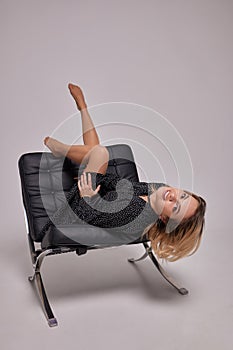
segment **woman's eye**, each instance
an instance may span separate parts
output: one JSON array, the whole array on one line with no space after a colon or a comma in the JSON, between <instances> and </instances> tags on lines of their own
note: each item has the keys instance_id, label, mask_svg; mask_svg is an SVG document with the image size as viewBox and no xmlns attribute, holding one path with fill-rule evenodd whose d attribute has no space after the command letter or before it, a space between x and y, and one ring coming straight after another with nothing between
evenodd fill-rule
<instances>
[{"instance_id":1,"label":"woman's eye","mask_svg":"<svg viewBox=\"0 0 233 350\"><path fill-rule=\"evenodd\" d=\"M174 206L172 210L174 212L176 212L177 208L177 204L175 205Z\"/></svg>"},{"instance_id":2,"label":"woman's eye","mask_svg":"<svg viewBox=\"0 0 233 350\"><path fill-rule=\"evenodd\" d=\"M182 199L186 197L186 193L183 193L181 196Z\"/></svg>"}]
</instances>

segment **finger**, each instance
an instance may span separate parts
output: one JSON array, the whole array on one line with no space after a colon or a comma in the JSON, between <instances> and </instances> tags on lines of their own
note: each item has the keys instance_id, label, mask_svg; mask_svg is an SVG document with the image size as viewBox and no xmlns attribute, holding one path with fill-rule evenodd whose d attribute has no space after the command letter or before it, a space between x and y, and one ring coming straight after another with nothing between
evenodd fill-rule
<instances>
[{"instance_id":1,"label":"finger","mask_svg":"<svg viewBox=\"0 0 233 350\"><path fill-rule=\"evenodd\" d=\"M81 187L82 181L82 175L81 175L78 181Z\"/></svg>"},{"instance_id":2,"label":"finger","mask_svg":"<svg viewBox=\"0 0 233 350\"><path fill-rule=\"evenodd\" d=\"M99 184L94 192L95 194L99 192L101 184L100 186Z\"/></svg>"},{"instance_id":3,"label":"finger","mask_svg":"<svg viewBox=\"0 0 233 350\"><path fill-rule=\"evenodd\" d=\"M82 187L86 186L85 185L85 174L84 172L81 176L80 180L82 180L80 182Z\"/></svg>"},{"instance_id":4,"label":"finger","mask_svg":"<svg viewBox=\"0 0 233 350\"><path fill-rule=\"evenodd\" d=\"M80 192L82 189L81 184L79 179L78 182L78 186Z\"/></svg>"},{"instance_id":5,"label":"finger","mask_svg":"<svg viewBox=\"0 0 233 350\"><path fill-rule=\"evenodd\" d=\"M92 182L91 175L92 174L88 173L88 185L92 190Z\"/></svg>"},{"instance_id":6,"label":"finger","mask_svg":"<svg viewBox=\"0 0 233 350\"><path fill-rule=\"evenodd\" d=\"M84 171L83 176L83 182L84 186L87 186L87 175Z\"/></svg>"}]
</instances>

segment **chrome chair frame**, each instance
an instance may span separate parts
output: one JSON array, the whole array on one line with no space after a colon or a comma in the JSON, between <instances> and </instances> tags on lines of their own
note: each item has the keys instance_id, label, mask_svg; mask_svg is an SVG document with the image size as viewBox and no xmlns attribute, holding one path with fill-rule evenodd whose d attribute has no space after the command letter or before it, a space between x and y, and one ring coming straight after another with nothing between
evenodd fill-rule
<instances>
[{"instance_id":1,"label":"chrome chair frame","mask_svg":"<svg viewBox=\"0 0 233 350\"><path fill-rule=\"evenodd\" d=\"M58 248L43 250L40 249L36 250L31 250L31 255L33 270L34 271L33 275L29 276L28 280L35 283L43 310L49 326L53 327L58 325L58 322L51 308L44 285L43 280L41 274L41 267L45 257L52 255L59 254L74 252L78 255L86 254L87 250L98 249L106 249L99 247L91 247L87 249L82 247L74 248L70 248L62 247ZM187 289L183 287L176 281L170 276L166 272L156 258L151 247L147 242L143 242L145 253L141 257L137 258L129 258L127 262L134 263L144 260L149 257L162 276L182 295L186 295L189 293ZM29 246L32 248L34 244L29 234L28 233Z\"/></svg>"}]
</instances>

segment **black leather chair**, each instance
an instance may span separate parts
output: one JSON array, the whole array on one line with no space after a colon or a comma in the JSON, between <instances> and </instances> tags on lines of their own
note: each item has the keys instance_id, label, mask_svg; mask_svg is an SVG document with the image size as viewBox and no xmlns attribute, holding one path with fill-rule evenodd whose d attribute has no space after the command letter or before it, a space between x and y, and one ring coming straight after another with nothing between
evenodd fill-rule
<instances>
[{"instance_id":1,"label":"black leather chair","mask_svg":"<svg viewBox=\"0 0 233 350\"><path fill-rule=\"evenodd\" d=\"M143 244L145 248L145 252L143 256L138 259L127 259L132 263L144 259L149 256L159 271L167 281L183 295L188 294L187 290L179 286L178 283L168 276L157 260L152 251L150 243L146 238L134 240L129 242L129 238L125 239L124 235L113 235L109 232L103 229L85 224L62 225L55 227L51 227L46 234L42 235L41 230L50 215L56 211L66 199L65 195L73 185L79 170L79 165L71 161L67 158L55 158L52 153L42 152L36 152L32 153L27 153L21 156L18 162L21 181L23 202L26 213L28 230L28 238L34 274L28 278L30 282L35 281L38 290L41 303L50 327L57 326L57 321L54 316L47 298L40 270L44 258L49 255L60 254L70 252L75 252L79 255L85 254L89 250L128 244ZM128 145L119 144L117 145L107 146L110 154L110 159L107 172L114 173L124 178L134 181L138 181L138 175L131 149Z\"/></svg>"}]
</instances>

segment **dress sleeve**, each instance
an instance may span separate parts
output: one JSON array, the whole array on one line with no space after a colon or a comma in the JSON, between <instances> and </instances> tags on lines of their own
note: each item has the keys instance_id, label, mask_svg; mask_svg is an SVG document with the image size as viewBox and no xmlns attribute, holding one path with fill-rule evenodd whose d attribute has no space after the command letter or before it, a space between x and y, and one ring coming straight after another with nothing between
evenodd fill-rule
<instances>
[{"instance_id":1,"label":"dress sleeve","mask_svg":"<svg viewBox=\"0 0 233 350\"><path fill-rule=\"evenodd\" d=\"M98 193L91 197L84 196L79 199L77 207L72 208L75 213L77 214L80 219L88 223L89 222L96 218L101 216L103 212L108 212L108 207L111 201L113 201L117 199L117 192L115 191L108 191L104 196L100 196Z\"/></svg>"},{"instance_id":2,"label":"dress sleeve","mask_svg":"<svg viewBox=\"0 0 233 350\"><path fill-rule=\"evenodd\" d=\"M133 182L133 187L136 195L139 196L144 195L148 195L149 191L150 193L150 188L149 183L145 182Z\"/></svg>"},{"instance_id":3,"label":"dress sleeve","mask_svg":"<svg viewBox=\"0 0 233 350\"><path fill-rule=\"evenodd\" d=\"M163 183L157 182L159 183L151 182L133 182L133 186L135 190L135 194L138 196L143 195L151 195L151 193L155 190L153 189L157 189L163 186L169 186Z\"/></svg>"}]
</instances>

